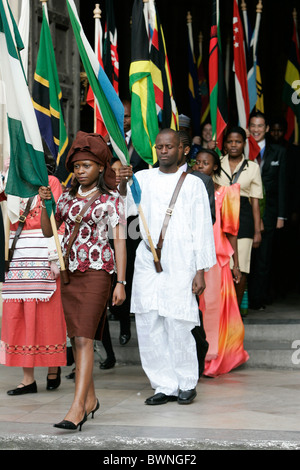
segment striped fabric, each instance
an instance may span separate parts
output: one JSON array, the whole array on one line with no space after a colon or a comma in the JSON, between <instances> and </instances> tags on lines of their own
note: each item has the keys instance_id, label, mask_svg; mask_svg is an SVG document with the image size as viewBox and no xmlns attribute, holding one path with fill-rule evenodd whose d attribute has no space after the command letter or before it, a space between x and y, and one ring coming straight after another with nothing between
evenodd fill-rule
<instances>
[{"instance_id":1,"label":"striped fabric","mask_svg":"<svg viewBox=\"0 0 300 470\"><path fill-rule=\"evenodd\" d=\"M27 230L22 232L14 251L14 257L10 264L10 269L6 276L2 289L2 294L3 300L32 300L32 299L45 301L49 300L56 289L56 281L50 278L50 267L48 259L48 244L40 229L33 230ZM15 233L12 231L10 235L10 246L11 246Z\"/></svg>"}]
</instances>

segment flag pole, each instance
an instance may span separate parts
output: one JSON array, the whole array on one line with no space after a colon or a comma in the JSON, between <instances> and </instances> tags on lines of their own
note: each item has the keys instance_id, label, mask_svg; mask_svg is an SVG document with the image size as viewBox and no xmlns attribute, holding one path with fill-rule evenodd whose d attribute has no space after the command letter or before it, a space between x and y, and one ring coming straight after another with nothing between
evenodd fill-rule
<instances>
[{"instance_id":1,"label":"flag pole","mask_svg":"<svg viewBox=\"0 0 300 470\"><path fill-rule=\"evenodd\" d=\"M187 23L188 35L189 37L192 54L193 58L194 56L194 46L193 39L192 22L192 16L190 12L188 10L186 19Z\"/></svg>"},{"instance_id":2,"label":"flag pole","mask_svg":"<svg viewBox=\"0 0 300 470\"><path fill-rule=\"evenodd\" d=\"M47 17L48 23L49 21L48 15L47 4L48 0L40 0L41 4L42 2L42 8L44 4L45 6L45 12Z\"/></svg>"},{"instance_id":3,"label":"flag pole","mask_svg":"<svg viewBox=\"0 0 300 470\"><path fill-rule=\"evenodd\" d=\"M94 49L96 56L97 54L98 33L97 28L97 20L98 18L100 22L102 12L100 8L100 4L98 2L96 5L95 3L95 8L93 11L93 17L95 21L95 25L94 42ZM94 131L96 134L97 127L96 104L96 100L94 97ZM101 52L101 57L102 55L102 50Z\"/></svg>"},{"instance_id":4,"label":"flag pole","mask_svg":"<svg viewBox=\"0 0 300 470\"><path fill-rule=\"evenodd\" d=\"M139 213L146 232L147 237L149 244L154 260L155 264L159 262L159 259L155 248L152 240L148 226L142 209L141 205L139 205L138 210Z\"/></svg>"},{"instance_id":5,"label":"flag pole","mask_svg":"<svg viewBox=\"0 0 300 470\"><path fill-rule=\"evenodd\" d=\"M258 39L259 27L260 29L261 14L263 9L262 0L258 0L258 2L256 8L256 17L254 41L254 51L253 49L254 60L256 57L257 43Z\"/></svg>"},{"instance_id":6,"label":"flag pole","mask_svg":"<svg viewBox=\"0 0 300 470\"><path fill-rule=\"evenodd\" d=\"M243 16L244 24L245 40L248 50L249 38L248 29L247 12L247 6L245 1L243 0L241 2L241 9Z\"/></svg>"}]
</instances>

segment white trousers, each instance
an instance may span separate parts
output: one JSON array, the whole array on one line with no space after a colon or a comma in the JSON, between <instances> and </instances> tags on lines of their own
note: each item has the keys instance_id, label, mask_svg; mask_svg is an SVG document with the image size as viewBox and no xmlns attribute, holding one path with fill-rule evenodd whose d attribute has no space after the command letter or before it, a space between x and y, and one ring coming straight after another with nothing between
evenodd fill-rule
<instances>
[{"instance_id":1,"label":"white trousers","mask_svg":"<svg viewBox=\"0 0 300 470\"><path fill-rule=\"evenodd\" d=\"M135 317L139 348L142 366L151 383L152 388L155 389L155 393L163 393L167 395L178 395L178 390L190 390L196 387L198 380L198 363L195 340L191 331L194 325L189 322L177 320L170 318L159 316L157 311L151 311L146 313L136 313Z\"/></svg>"}]
</instances>

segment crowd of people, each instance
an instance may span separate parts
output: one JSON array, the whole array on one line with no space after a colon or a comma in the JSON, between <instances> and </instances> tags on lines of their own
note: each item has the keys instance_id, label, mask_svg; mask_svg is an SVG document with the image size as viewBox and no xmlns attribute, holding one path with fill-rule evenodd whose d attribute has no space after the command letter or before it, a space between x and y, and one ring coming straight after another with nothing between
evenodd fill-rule
<instances>
[{"instance_id":1,"label":"crowd of people","mask_svg":"<svg viewBox=\"0 0 300 470\"><path fill-rule=\"evenodd\" d=\"M109 144L98 134L79 131L68 153L66 167L73 175L71 188L63 190L55 176L49 175L49 187L40 187L38 195L28 200L18 200L21 219L11 224L9 258L1 271L3 307L0 358L0 364L23 368L23 378L18 386L8 391L9 396L38 392L34 374L35 367L47 367L46 389L52 391L61 385L61 367L67 364L67 339L71 344L75 383L74 398L63 420L53 426L63 429L80 429L90 414L92 418L100 406L93 380L94 348L95 340L102 341L107 357L100 364L101 369L113 368L116 362L109 329L109 319L120 320L119 342L124 347L131 339L131 318L134 316L142 367L155 393L145 400L146 405L160 405L173 401L189 405L197 396L196 387L200 376L213 377L227 373L247 361L249 357L243 346L244 326L240 308L244 293L247 288L251 308L261 310L271 301L273 264L278 231L284 227L291 213L296 221L299 214L299 194L296 199L287 193L287 180L289 173L287 146L282 143L283 132L280 121L268 124L263 114L257 112L251 116L248 130L229 126L225 134L222 153L217 150L210 123L203 124L200 136L192 136L189 117L180 116L180 130L164 129L157 134L155 145L158 162L150 169L132 147L130 123L130 102L124 101L124 130L131 160L131 166L125 166L114 156ZM247 133L251 134L261 149L254 162L246 157ZM130 180L134 173L141 190L141 202L138 210L131 195ZM59 236L67 276L59 276L59 249L54 242L56 230ZM44 203L53 196L56 202L55 228L50 220ZM8 163L0 180L0 199L6 200L5 186ZM287 209L287 200L294 203Z\"/></svg>"}]
</instances>

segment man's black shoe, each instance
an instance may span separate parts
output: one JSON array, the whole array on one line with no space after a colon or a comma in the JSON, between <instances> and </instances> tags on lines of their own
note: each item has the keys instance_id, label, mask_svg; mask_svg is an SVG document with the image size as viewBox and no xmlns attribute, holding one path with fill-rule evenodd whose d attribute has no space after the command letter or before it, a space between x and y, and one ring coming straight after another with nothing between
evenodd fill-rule
<instances>
[{"instance_id":1,"label":"man's black shoe","mask_svg":"<svg viewBox=\"0 0 300 470\"><path fill-rule=\"evenodd\" d=\"M104 370L105 369L109 369L114 367L116 362L116 361L115 357L107 357L107 359L105 361L101 362L99 367Z\"/></svg>"},{"instance_id":2,"label":"man's black shoe","mask_svg":"<svg viewBox=\"0 0 300 470\"><path fill-rule=\"evenodd\" d=\"M193 401L197 394L196 389L191 389L193 390L189 390L185 391L179 390L178 398L177 400L179 404L189 404Z\"/></svg>"},{"instance_id":3,"label":"man's black shoe","mask_svg":"<svg viewBox=\"0 0 300 470\"><path fill-rule=\"evenodd\" d=\"M156 393L156 394L150 397L145 400L145 404L150 405L161 405L166 403L170 401L176 401L178 397L174 396L170 396L163 393Z\"/></svg>"},{"instance_id":4,"label":"man's black shoe","mask_svg":"<svg viewBox=\"0 0 300 470\"><path fill-rule=\"evenodd\" d=\"M119 337L119 342L121 346L122 346L126 345L129 341L131 337L131 336L130 332L129 334L121 334Z\"/></svg>"}]
</instances>

